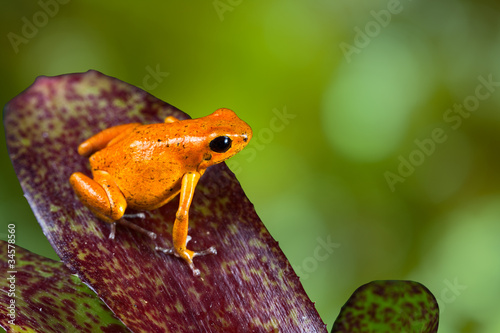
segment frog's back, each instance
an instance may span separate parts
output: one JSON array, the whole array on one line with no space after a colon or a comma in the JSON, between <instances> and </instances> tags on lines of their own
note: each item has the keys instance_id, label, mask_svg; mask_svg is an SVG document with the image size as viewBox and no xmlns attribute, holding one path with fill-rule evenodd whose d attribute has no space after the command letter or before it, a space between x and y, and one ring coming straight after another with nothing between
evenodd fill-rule
<instances>
[{"instance_id":1,"label":"frog's back","mask_svg":"<svg viewBox=\"0 0 500 333\"><path fill-rule=\"evenodd\" d=\"M187 136L182 132L182 128L173 124L155 124L139 126L126 136L90 156L91 171L100 170L108 172L112 177L124 195L130 207L140 209L149 209L180 190L182 176L188 171L196 168L195 154L189 154L186 140Z\"/></svg>"}]
</instances>

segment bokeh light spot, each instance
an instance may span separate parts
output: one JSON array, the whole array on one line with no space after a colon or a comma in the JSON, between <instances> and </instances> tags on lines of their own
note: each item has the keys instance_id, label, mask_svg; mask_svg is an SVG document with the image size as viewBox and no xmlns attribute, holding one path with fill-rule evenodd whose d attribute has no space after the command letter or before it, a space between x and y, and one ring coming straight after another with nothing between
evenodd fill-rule
<instances>
[{"instance_id":1,"label":"bokeh light spot","mask_svg":"<svg viewBox=\"0 0 500 333\"><path fill-rule=\"evenodd\" d=\"M398 146L409 124L411 115L418 104L423 102L429 93L432 80L423 68L429 66L428 57L422 56L421 45L417 48L388 31L382 31L380 35L372 40L360 53L353 56L352 62L343 64L326 89L324 97L322 114L324 132L333 148L358 161L377 161L387 156Z\"/></svg>"}]
</instances>

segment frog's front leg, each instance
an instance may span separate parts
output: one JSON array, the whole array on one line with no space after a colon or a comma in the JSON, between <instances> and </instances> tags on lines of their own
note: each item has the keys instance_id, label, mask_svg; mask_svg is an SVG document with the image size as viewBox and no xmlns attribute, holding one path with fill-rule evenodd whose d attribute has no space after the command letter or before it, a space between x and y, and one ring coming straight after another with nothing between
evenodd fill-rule
<instances>
[{"instance_id":1,"label":"frog's front leg","mask_svg":"<svg viewBox=\"0 0 500 333\"><path fill-rule=\"evenodd\" d=\"M94 180L79 172L73 173L70 177L70 183L82 203L87 207L100 219L111 224L111 231L109 236L110 240L115 238L116 222L146 234L154 240L157 234L146 230L128 221L123 218L127 205L126 200L122 193L110 175L104 171L97 170L93 174Z\"/></svg>"},{"instance_id":2,"label":"frog's front leg","mask_svg":"<svg viewBox=\"0 0 500 333\"><path fill-rule=\"evenodd\" d=\"M185 260L193 272L193 275L198 275L200 274L199 270L194 268L193 257L209 254L217 254L216 250L213 246L206 250L197 252L187 249L188 235L189 210L197 183L201 176L199 172L188 172L183 176L181 190L179 207L177 211L172 233L173 241L173 249L164 249L157 247L156 249L164 252L165 253L173 254L180 257Z\"/></svg>"}]
</instances>

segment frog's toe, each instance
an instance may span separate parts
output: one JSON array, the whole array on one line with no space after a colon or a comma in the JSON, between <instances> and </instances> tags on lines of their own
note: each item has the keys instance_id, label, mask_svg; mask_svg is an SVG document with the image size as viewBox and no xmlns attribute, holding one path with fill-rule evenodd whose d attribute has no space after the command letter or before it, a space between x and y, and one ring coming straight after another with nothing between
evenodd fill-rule
<instances>
[{"instance_id":1,"label":"frog's toe","mask_svg":"<svg viewBox=\"0 0 500 333\"><path fill-rule=\"evenodd\" d=\"M175 251L175 249L173 248L164 248L157 246L155 246L155 250L158 251L160 251L166 254L170 254L172 255L179 256Z\"/></svg>"},{"instance_id":2,"label":"frog's toe","mask_svg":"<svg viewBox=\"0 0 500 333\"><path fill-rule=\"evenodd\" d=\"M217 254L217 251L215 247L213 246L209 247L211 248L205 249L207 250L193 252L193 257L200 256L202 256L212 254Z\"/></svg>"},{"instance_id":3,"label":"frog's toe","mask_svg":"<svg viewBox=\"0 0 500 333\"><path fill-rule=\"evenodd\" d=\"M135 218L144 219L146 218L146 214L142 212L137 212L139 213L129 214L124 214L123 217L126 218L133 219Z\"/></svg>"},{"instance_id":4,"label":"frog's toe","mask_svg":"<svg viewBox=\"0 0 500 333\"><path fill-rule=\"evenodd\" d=\"M116 231L116 223L118 223L125 226L138 232L146 235L152 239L154 241L157 237L156 233L147 230L135 224L130 222L127 220L123 218L122 218L117 221L111 224L112 231L111 232L109 237L110 239L114 239Z\"/></svg>"},{"instance_id":5,"label":"frog's toe","mask_svg":"<svg viewBox=\"0 0 500 333\"><path fill-rule=\"evenodd\" d=\"M188 265L192 271L194 276L199 276L200 274L199 269L196 269L193 262L193 258L198 256L202 256L212 254L218 254L214 246L212 246L206 250L198 251L193 251L186 249L182 252L178 252L175 248L164 248L155 246L155 250L178 257L182 258Z\"/></svg>"},{"instance_id":6,"label":"frog's toe","mask_svg":"<svg viewBox=\"0 0 500 333\"><path fill-rule=\"evenodd\" d=\"M185 250L185 254L179 254L173 247L171 248L163 248L158 246L154 246L156 251L160 251L164 253L173 255L177 257L180 257L184 259L189 262L193 260L191 259L198 256L202 256L212 254L217 254L217 251L214 245L205 250L199 251L197 251Z\"/></svg>"},{"instance_id":7,"label":"frog's toe","mask_svg":"<svg viewBox=\"0 0 500 333\"><path fill-rule=\"evenodd\" d=\"M116 232L116 221L115 223L111 223L111 230L108 238L112 240L116 239L115 238Z\"/></svg>"}]
</instances>

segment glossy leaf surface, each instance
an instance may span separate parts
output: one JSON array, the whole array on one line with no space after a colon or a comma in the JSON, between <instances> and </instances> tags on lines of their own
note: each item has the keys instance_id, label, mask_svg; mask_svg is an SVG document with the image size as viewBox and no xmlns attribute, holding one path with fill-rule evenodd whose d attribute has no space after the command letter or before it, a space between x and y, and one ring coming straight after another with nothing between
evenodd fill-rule
<instances>
[{"instance_id":1,"label":"glossy leaf surface","mask_svg":"<svg viewBox=\"0 0 500 333\"><path fill-rule=\"evenodd\" d=\"M134 332L267 332L275 330L290 332L325 332L326 328L282 252L257 215L231 171L223 164L210 167L198 184L190 211L190 247L195 250L205 249L213 245L218 251L217 255L195 258L195 266L201 270L201 277L194 277L186 264L180 259L154 250L155 245L171 247L171 231L178 203L178 198L157 210L146 212L146 218L131 221L158 234L160 238L154 242L144 235L118 225L116 240L108 240L109 226L95 218L77 199L67 180L72 172L80 171L90 175L87 160L77 154L77 145L95 133L110 126L133 122L149 123L162 122L166 116L172 115L180 119L188 118L186 114L133 86L95 71L85 73L38 78L32 86L11 101L6 107L4 119L9 152L26 197L51 244L67 266L92 288L117 316Z\"/></svg>"},{"instance_id":2,"label":"glossy leaf surface","mask_svg":"<svg viewBox=\"0 0 500 333\"><path fill-rule=\"evenodd\" d=\"M67 332L76 331L85 333L98 332L114 333L125 332L130 332L92 291L75 276L70 271L63 263L42 257L16 246L10 245L4 241L0 241L0 264L2 275L0 282L0 301L2 305L0 309L0 325L9 332Z\"/></svg>"},{"instance_id":3,"label":"glossy leaf surface","mask_svg":"<svg viewBox=\"0 0 500 333\"><path fill-rule=\"evenodd\" d=\"M358 288L342 308L340 313L332 328L332 333L343 333L380 332L433 333L437 332L439 319L439 311L437 301L430 291L421 284L412 281L386 280L384 281L373 281Z\"/></svg>"}]
</instances>

